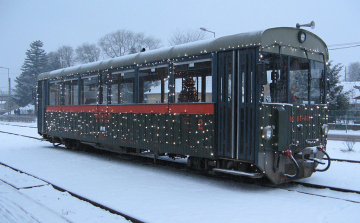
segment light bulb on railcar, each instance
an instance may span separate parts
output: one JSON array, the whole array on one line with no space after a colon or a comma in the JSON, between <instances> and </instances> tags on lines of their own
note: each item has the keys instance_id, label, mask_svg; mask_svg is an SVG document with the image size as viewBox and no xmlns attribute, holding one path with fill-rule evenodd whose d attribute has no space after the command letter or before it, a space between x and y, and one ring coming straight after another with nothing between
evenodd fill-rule
<instances>
[{"instance_id":1,"label":"light bulb on railcar","mask_svg":"<svg viewBox=\"0 0 360 223\"><path fill-rule=\"evenodd\" d=\"M270 140L272 138L273 134L273 128L270 126L266 126L268 127L264 127L262 137L266 140Z\"/></svg>"},{"instance_id":2,"label":"light bulb on railcar","mask_svg":"<svg viewBox=\"0 0 360 223\"><path fill-rule=\"evenodd\" d=\"M329 131L329 125L328 124L324 124L322 127L322 131L323 135L327 135Z\"/></svg>"}]
</instances>

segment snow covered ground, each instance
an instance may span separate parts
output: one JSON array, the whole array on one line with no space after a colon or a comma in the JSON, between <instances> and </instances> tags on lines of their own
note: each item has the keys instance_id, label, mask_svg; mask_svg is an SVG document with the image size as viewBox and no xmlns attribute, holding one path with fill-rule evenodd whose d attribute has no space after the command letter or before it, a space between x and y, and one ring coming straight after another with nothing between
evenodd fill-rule
<instances>
[{"instance_id":1,"label":"snow covered ground","mask_svg":"<svg viewBox=\"0 0 360 223\"><path fill-rule=\"evenodd\" d=\"M298 186L284 187L287 189L270 188L221 180L167 168L130 162L110 157L53 147L50 143L28 138L0 133L0 162L29 173L42 179L119 211L147 222L309 222L359 222L360 216L359 210L360 204L347 201L343 199L360 202L360 195L351 193L347 194L336 192L326 189L315 189ZM57 191L45 182L34 179L0 165L0 222L121 222L126 220L78 199L65 192ZM359 190L360 180L360 165L333 161L330 169L324 173L316 173L310 178L302 180L305 182L323 184ZM344 142L329 140L327 150L332 158L360 160L360 143L355 144L352 152L342 151L348 149ZM0 122L0 130L20 134L38 137L36 128L8 126L16 124L36 127L36 123L8 123ZM328 197L315 196L298 192L321 194ZM27 189L31 186L39 186ZM7 184L13 185L16 189Z\"/></svg>"}]
</instances>

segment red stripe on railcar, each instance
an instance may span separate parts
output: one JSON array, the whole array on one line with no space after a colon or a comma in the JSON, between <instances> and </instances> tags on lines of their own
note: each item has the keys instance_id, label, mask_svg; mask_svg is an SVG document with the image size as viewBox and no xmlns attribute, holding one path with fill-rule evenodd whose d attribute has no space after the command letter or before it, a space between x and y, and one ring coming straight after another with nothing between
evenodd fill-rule
<instances>
[{"instance_id":1,"label":"red stripe on railcar","mask_svg":"<svg viewBox=\"0 0 360 223\"><path fill-rule=\"evenodd\" d=\"M199 114L214 114L214 104L212 103L201 104L203 103L199 104L170 104L169 107L169 113L180 113Z\"/></svg>"},{"instance_id":2,"label":"red stripe on railcar","mask_svg":"<svg viewBox=\"0 0 360 223\"><path fill-rule=\"evenodd\" d=\"M75 112L98 113L145 113L176 114L214 114L214 103L195 103L193 104L164 104L156 105L152 104L134 105L92 105L86 106L88 105L80 106L47 106L46 109L47 112Z\"/></svg>"}]
</instances>

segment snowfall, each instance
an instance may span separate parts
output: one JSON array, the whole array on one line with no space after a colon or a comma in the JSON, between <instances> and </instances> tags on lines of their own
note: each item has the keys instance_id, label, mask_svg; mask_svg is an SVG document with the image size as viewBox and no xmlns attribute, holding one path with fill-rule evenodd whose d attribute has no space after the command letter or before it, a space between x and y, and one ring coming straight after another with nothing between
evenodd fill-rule
<instances>
[{"instance_id":1,"label":"snowfall","mask_svg":"<svg viewBox=\"0 0 360 223\"><path fill-rule=\"evenodd\" d=\"M0 162L9 166L37 177L35 178L4 166L0 164L0 222L128 222L125 218L111 213L73 196L67 192L62 192L53 188L48 182L145 222L302 222L360 222L360 194L338 192L327 189L317 189L291 185L274 188L248 184L190 173L182 170L134 162L106 155L101 155L84 151L69 150L60 146L56 148L48 142L19 136L0 133ZM316 184L327 185L360 191L360 164L333 161L328 172L317 172L311 177L301 181ZM360 143L355 143L352 151L348 151L349 147L345 142L328 140L327 150L331 158L360 160ZM0 130L39 138L36 128L36 123L14 123L0 122ZM335 134L355 134L360 136L360 132L350 132L334 131ZM315 193L321 196L310 195Z\"/></svg>"}]
</instances>

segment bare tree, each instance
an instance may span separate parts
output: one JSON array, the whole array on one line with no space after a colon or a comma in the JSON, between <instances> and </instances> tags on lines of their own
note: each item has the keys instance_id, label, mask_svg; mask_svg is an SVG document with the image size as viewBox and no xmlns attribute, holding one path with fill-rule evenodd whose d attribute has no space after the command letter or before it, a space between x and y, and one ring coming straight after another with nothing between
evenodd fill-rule
<instances>
[{"instance_id":1,"label":"bare tree","mask_svg":"<svg viewBox=\"0 0 360 223\"><path fill-rule=\"evenodd\" d=\"M152 37L146 37L144 33L135 33L128 30L123 29L107 34L99 40L99 45L103 51L106 55L112 58L121 56L136 52L140 52L142 48L154 49L160 46L161 41Z\"/></svg>"},{"instance_id":2,"label":"bare tree","mask_svg":"<svg viewBox=\"0 0 360 223\"><path fill-rule=\"evenodd\" d=\"M360 62L352 62L354 63L350 63L348 67L348 81L360 81Z\"/></svg>"},{"instance_id":3,"label":"bare tree","mask_svg":"<svg viewBox=\"0 0 360 223\"><path fill-rule=\"evenodd\" d=\"M47 54L48 58L48 66L51 71L54 70L60 69L61 68L60 55L59 56L58 52L50 52Z\"/></svg>"},{"instance_id":4,"label":"bare tree","mask_svg":"<svg viewBox=\"0 0 360 223\"><path fill-rule=\"evenodd\" d=\"M345 152L350 152L354 151L353 148L356 142L354 139L352 139L348 138L348 140L347 138L344 144L346 145L346 149L348 150L341 150Z\"/></svg>"},{"instance_id":5,"label":"bare tree","mask_svg":"<svg viewBox=\"0 0 360 223\"><path fill-rule=\"evenodd\" d=\"M177 45L192 42L200 40L203 40L205 37L205 32L204 32L200 30L194 30L190 29L184 30L177 29L171 36L169 40L169 44L172 45Z\"/></svg>"},{"instance_id":6,"label":"bare tree","mask_svg":"<svg viewBox=\"0 0 360 223\"><path fill-rule=\"evenodd\" d=\"M74 55L74 51L72 47L70 46L62 45L64 46L59 47L57 51L58 55L59 54L61 66L62 68L67 67L73 66L75 64Z\"/></svg>"},{"instance_id":7,"label":"bare tree","mask_svg":"<svg viewBox=\"0 0 360 223\"><path fill-rule=\"evenodd\" d=\"M150 50L160 48L162 44L160 39L152 37L153 36L150 36L143 39L143 42L142 47Z\"/></svg>"},{"instance_id":8,"label":"bare tree","mask_svg":"<svg viewBox=\"0 0 360 223\"><path fill-rule=\"evenodd\" d=\"M100 48L95 45L97 44L93 44L85 43L80 46L77 47L75 51L76 53L76 61L80 63L88 63L98 61L100 56Z\"/></svg>"},{"instance_id":9,"label":"bare tree","mask_svg":"<svg viewBox=\"0 0 360 223\"><path fill-rule=\"evenodd\" d=\"M146 37L144 33L138 33L134 35L134 37L131 42L131 48L137 49L135 50L138 52L139 52L144 48L150 50L159 48L161 45L161 40L153 37L151 36Z\"/></svg>"}]
</instances>

